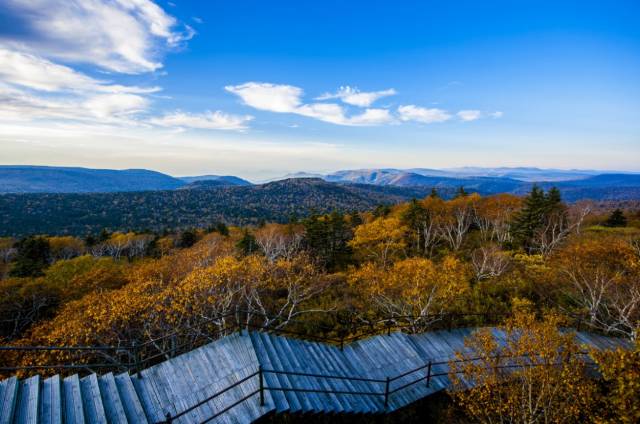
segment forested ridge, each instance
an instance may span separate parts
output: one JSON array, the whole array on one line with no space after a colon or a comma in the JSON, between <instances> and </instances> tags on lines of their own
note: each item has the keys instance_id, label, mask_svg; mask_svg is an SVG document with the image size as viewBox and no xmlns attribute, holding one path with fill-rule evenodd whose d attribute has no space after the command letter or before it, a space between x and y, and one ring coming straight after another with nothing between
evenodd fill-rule
<instances>
[{"instance_id":1,"label":"forested ridge","mask_svg":"<svg viewBox=\"0 0 640 424\"><path fill-rule=\"evenodd\" d=\"M292 179L257 186L209 187L203 189L173 190L117 193L86 193L10 194L0 195L0 235L17 236L32 234L66 234L82 236L105 228L114 231L147 229L157 231L195 227L205 227L214 222L220 221L236 225L256 224L261 221L286 222L293 213L303 217L312 212L327 213L335 209L344 211L369 209L379 204L394 204L415 197L422 197L430 192L430 188L381 187L362 184L342 185L311 179Z\"/></svg>"},{"instance_id":2,"label":"forested ridge","mask_svg":"<svg viewBox=\"0 0 640 424\"><path fill-rule=\"evenodd\" d=\"M473 313L505 316L497 322L510 334L509 347L513 355L542 355L543 365L506 373L495 368L496 343L491 333L480 331L467 341L481 358L482 368L475 362L460 371L462 376L481 382L475 389L451 392L437 419L443 422L637 422L640 417L640 351L589 352L602 373L595 381L588 369L564 353L582 350L572 337L559 329L580 318L587 329L638 343L640 318L640 212L636 209L593 209L589 203L565 204L559 190L534 188L525 198L506 194L484 197L461 190L448 200L435 193L395 205L377 205L363 211L302 214L283 223L263 222L239 227L208 219L206 226L163 232L130 232L94 231L84 238L48 235L0 239L0 335L5 345L127 345L141 343L180 330L188 330L204 318L214 318L241 309L263 324L295 325L296 330L314 334L332 335L350 333L339 318L344 313L353 320L382 328L391 320L410 332L428 331L446 314ZM60 358L49 352L4 357L9 363L27 365ZM481 319L464 323L482 326Z\"/></svg>"}]
</instances>

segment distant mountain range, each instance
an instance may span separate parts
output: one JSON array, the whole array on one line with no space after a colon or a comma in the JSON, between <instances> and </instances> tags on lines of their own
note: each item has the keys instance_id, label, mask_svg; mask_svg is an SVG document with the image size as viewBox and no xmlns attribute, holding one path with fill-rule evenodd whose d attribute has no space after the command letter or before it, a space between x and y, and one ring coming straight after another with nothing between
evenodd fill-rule
<instances>
[{"instance_id":1,"label":"distant mountain range","mask_svg":"<svg viewBox=\"0 0 640 424\"><path fill-rule=\"evenodd\" d=\"M162 173L141 169L117 170L79 168L75 167L17 166L0 166L0 193L39 193L62 192L66 193L159 190L176 189L186 184L185 182Z\"/></svg>"},{"instance_id":2,"label":"distant mountain range","mask_svg":"<svg viewBox=\"0 0 640 424\"><path fill-rule=\"evenodd\" d=\"M566 200L573 201L585 198L596 200L630 200L640 198L640 174L607 172L594 170L569 170L526 168L468 168L432 169L423 168L401 169L391 168L344 170L325 175L302 172L287 175L288 179L321 179L329 183L346 184L363 184L381 187L434 188L442 192L452 192L460 187L482 194L506 193L523 194L530 190L534 182L546 188L553 186L560 188ZM130 192L168 190L206 190L222 187L251 187L251 182L235 176L205 175L199 176L175 177L153 171L137 169L122 170L29 166L0 166L0 193L89 193Z\"/></svg>"},{"instance_id":3,"label":"distant mountain range","mask_svg":"<svg viewBox=\"0 0 640 424\"><path fill-rule=\"evenodd\" d=\"M186 187L191 183L203 181L214 182L208 184L221 186L238 185L251 185L249 181L233 176L227 176L209 175L177 178L159 172L141 169L114 170L73 167L23 166L0 165L0 193L84 193L168 190Z\"/></svg>"},{"instance_id":4,"label":"distant mountain range","mask_svg":"<svg viewBox=\"0 0 640 424\"><path fill-rule=\"evenodd\" d=\"M219 180L197 180L188 184L183 181L181 187L162 190L144 190L132 192L37 193L7 193L0 196L0 236L22 236L30 234L65 234L82 235L99 232L103 227L111 231L152 229L157 231L193 227L205 227L221 221L237 225L256 224L262 220L284 222L293 214L303 217L313 212L324 213L334 210L345 212L356 210L370 210L378 204L393 204L415 198L424 198L435 186L440 195L446 198L452 197L461 184L466 190L489 194L504 192L523 194L530 190L533 183L502 177L476 177L460 178L420 176L422 185L400 185L407 176L393 177L381 172L381 176L365 180L379 183L333 182L318 178L294 178L256 185L229 185ZM624 201L640 199L640 175L624 174L604 174L573 180L540 183L545 188L558 185L565 200L572 201L584 199ZM380 181L392 181L381 185Z\"/></svg>"}]
</instances>

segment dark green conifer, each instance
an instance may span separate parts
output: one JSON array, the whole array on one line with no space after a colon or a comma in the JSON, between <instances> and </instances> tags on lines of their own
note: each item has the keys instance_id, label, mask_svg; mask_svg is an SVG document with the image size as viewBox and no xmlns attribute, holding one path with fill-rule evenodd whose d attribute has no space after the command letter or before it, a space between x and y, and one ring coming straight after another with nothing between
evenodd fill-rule
<instances>
[{"instance_id":1,"label":"dark green conifer","mask_svg":"<svg viewBox=\"0 0 640 424\"><path fill-rule=\"evenodd\" d=\"M50 245L48 240L42 237L27 237L16 243L17 252L12 269L9 274L14 277L35 277L43 275L43 270L49 265L50 255Z\"/></svg>"},{"instance_id":2,"label":"dark green conifer","mask_svg":"<svg viewBox=\"0 0 640 424\"><path fill-rule=\"evenodd\" d=\"M236 247L239 251L241 255L246 256L259 252L259 248L256 241L255 236L246 229L243 229L243 237L237 242Z\"/></svg>"},{"instance_id":3,"label":"dark green conifer","mask_svg":"<svg viewBox=\"0 0 640 424\"><path fill-rule=\"evenodd\" d=\"M622 210L618 208L613 211L605 222L604 225L608 227L627 227L627 220Z\"/></svg>"}]
</instances>

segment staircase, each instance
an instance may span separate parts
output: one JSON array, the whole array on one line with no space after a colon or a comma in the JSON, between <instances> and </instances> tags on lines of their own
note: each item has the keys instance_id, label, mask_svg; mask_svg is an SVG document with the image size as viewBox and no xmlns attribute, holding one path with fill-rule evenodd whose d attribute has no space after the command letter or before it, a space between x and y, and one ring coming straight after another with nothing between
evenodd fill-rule
<instances>
[{"instance_id":1,"label":"staircase","mask_svg":"<svg viewBox=\"0 0 640 424\"><path fill-rule=\"evenodd\" d=\"M193 423L212 422L230 424L250 423L269 413L383 414L396 410L449 386L447 361L453 358L456 351L464 350L463 341L474 329L459 329L411 335L398 332L357 341L341 349L332 345L279 336L264 332L250 332L236 333L132 375L128 373L61 377L57 375L44 379L37 375L20 381L15 377L0 381L0 424L21 423L158 423L169 419L176 423ZM631 346L627 341L580 332L576 334L579 342L602 349ZM500 330L493 329L499 340L503 335Z\"/></svg>"}]
</instances>

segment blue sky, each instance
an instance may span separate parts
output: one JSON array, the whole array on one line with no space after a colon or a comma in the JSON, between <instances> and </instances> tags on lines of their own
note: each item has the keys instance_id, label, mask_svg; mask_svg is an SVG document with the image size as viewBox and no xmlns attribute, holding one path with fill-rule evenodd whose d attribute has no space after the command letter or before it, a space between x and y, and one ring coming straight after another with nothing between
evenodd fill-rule
<instances>
[{"instance_id":1,"label":"blue sky","mask_svg":"<svg viewBox=\"0 0 640 424\"><path fill-rule=\"evenodd\" d=\"M215 1L83 0L5 0L0 8L0 163L64 165L110 168L150 168L176 175L232 174L258 180L297 171L324 172L347 168L386 167L527 166L640 171L640 4L636 1L589 2L535 1L444 2L422 1L329 1L315 2Z\"/></svg>"}]
</instances>

